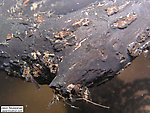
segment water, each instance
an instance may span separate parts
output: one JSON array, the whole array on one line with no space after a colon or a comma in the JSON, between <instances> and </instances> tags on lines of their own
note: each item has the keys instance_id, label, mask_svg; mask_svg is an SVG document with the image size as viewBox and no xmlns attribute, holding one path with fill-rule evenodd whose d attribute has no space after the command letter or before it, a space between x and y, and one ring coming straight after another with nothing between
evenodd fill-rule
<instances>
[{"instance_id":1,"label":"water","mask_svg":"<svg viewBox=\"0 0 150 113\"><path fill-rule=\"evenodd\" d=\"M48 112L54 113L61 111L60 113L65 113L66 111L62 103L55 105L53 105L49 108L51 109L47 109L48 104L52 98L53 94L51 90L48 86L41 86L41 87L40 91L35 88L32 83L28 83L23 81L19 79L8 77L6 77L6 74L2 72L0 74L0 91L1 89L0 96L0 105L23 105L25 108L25 113L50 113Z\"/></svg>"}]
</instances>

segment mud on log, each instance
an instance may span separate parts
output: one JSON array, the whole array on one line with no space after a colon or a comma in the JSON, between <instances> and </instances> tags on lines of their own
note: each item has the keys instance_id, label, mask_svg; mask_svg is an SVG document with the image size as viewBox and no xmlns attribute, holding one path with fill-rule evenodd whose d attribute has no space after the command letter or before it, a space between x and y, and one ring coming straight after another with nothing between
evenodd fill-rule
<instances>
[{"instance_id":1,"label":"mud on log","mask_svg":"<svg viewBox=\"0 0 150 113\"><path fill-rule=\"evenodd\" d=\"M44 6L48 1L41 1L33 3L17 2L9 10L5 6L8 0L1 6L1 10L6 8L8 10L6 14L1 12L0 18L1 22L1 30L0 59L1 69L4 69L9 75L18 77L33 81L35 80L40 84L50 84L49 86L55 89L56 93L59 97L71 100L78 97L83 97L88 100L89 96L88 87L91 87L95 85L99 85L111 79L131 64L132 61L138 56L143 53L148 53L150 45L150 14L148 10L150 6L149 0L131 0L127 1L123 0L119 0L114 2L110 1L102 1L96 2L83 9L64 15L57 15ZM3 25L7 28L2 29Z\"/></svg>"}]
</instances>

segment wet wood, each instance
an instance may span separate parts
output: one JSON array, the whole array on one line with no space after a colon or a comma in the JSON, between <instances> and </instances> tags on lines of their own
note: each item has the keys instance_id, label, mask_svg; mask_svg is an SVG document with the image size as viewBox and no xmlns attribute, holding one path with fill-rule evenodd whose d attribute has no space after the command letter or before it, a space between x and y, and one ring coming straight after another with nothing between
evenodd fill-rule
<instances>
[{"instance_id":1,"label":"wet wood","mask_svg":"<svg viewBox=\"0 0 150 113\"><path fill-rule=\"evenodd\" d=\"M33 2L31 5L23 6L31 1L26 1L21 3L22 5L15 6L18 2L13 3L8 10L5 4L0 8L7 11L6 15L1 11L0 20L1 20L0 29L1 33L0 58L1 69L4 69L9 75L17 77L27 79L23 75L25 67L29 67L30 71L29 72L39 84L50 84L50 87L57 88L61 87L65 93L67 86L71 84L75 85L79 84L83 87L91 87L95 85L99 85L111 79L116 75L120 73L125 68L138 56L144 51L149 49L150 41L149 34L150 20L149 21L150 15L148 9L150 7L150 3L148 1L136 0L130 0L127 4L125 0L119 1L119 0L114 3L112 1L100 2L96 2L80 10L70 13L66 15L57 15L52 11L43 5L41 10L39 6L48 2L36 2L36 7L33 11L32 8L35 4ZM105 8L108 8L107 4L119 7L115 13L108 14ZM8 33L13 34L13 38L9 38L6 42L6 38ZM143 35L143 33L147 32L145 37L138 38L139 34ZM5 24L6 28L2 29ZM41 11L44 9L44 12Z\"/></svg>"}]
</instances>

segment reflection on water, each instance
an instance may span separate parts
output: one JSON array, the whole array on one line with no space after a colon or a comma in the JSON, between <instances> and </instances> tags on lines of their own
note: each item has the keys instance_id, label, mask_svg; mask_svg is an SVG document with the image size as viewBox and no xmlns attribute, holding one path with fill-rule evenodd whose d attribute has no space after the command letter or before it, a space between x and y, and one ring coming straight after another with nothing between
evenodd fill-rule
<instances>
[{"instance_id":1,"label":"reflection on water","mask_svg":"<svg viewBox=\"0 0 150 113\"><path fill-rule=\"evenodd\" d=\"M136 79L149 78L150 78L150 54L149 56L145 58L144 56L141 56L134 61L133 62L133 63L130 67L125 70L127 71L125 71L118 76L118 78L122 80L126 83L128 82L132 82Z\"/></svg>"},{"instance_id":2,"label":"reflection on water","mask_svg":"<svg viewBox=\"0 0 150 113\"><path fill-rule=\"evenodd\" d=\"M122 73L112 80L103 85L100 86L96 88L92 88L91 90L93 98L93 101L106 105L112 108L108 109L100 108L96 106L86 103L82 102L74 103L75 105L80 107L80 109L79 110L68 107L65 107L63 103L59 103L50 107L50 109L46 109L49 102L52 97L52 93L51 89L47 86L41 86L41 90L39 91L31 84L15 78L7 77L2 71L0 74L0 105L24 105L25 107L25 113L68 113L66 112L71 113L69 112L76 113L92 113L90 112L96 113L100 112L105 113L140 113L146 113L143 111L147 110L146 111L150 112L150 59L150 55L146 58L145 59L142 55L134 61L133 64Z\"/></svg>"}]
</instances>

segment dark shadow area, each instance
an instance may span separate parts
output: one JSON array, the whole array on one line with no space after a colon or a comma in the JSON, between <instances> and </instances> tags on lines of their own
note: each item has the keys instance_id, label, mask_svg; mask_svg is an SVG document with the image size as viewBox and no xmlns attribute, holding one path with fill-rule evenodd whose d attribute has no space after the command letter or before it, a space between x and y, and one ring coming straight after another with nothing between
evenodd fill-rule
<instances>
[{"instance_id":1,"label":"dark shadow area","mask_svg":"<svg viewBox=\"0 0 150 113\"><path fill-rule=\"evenodd\" d=\"M101 108L90 104L88 103L81 104L81 103L76 104L76 106L80 106L80 110L76 110L72 108L68 108L68 113L72 112L71 113L109 113L149 113L150 103L150 79L146 79L138 80L132 83L128 84L123 84L123 82L116 78L115 79L106 84L102 86L91 90L93 99L93 101L110 107L110 109Z\"/></svg>"}]
</instances>

